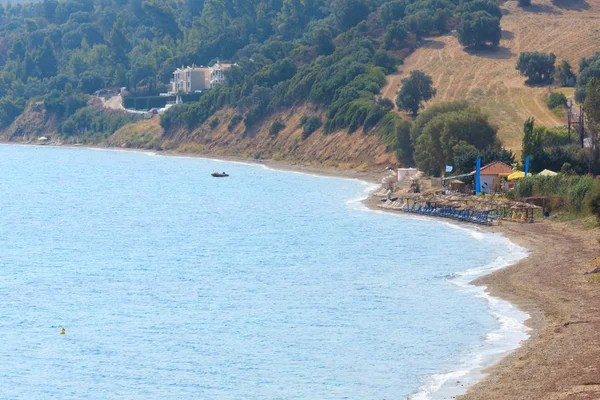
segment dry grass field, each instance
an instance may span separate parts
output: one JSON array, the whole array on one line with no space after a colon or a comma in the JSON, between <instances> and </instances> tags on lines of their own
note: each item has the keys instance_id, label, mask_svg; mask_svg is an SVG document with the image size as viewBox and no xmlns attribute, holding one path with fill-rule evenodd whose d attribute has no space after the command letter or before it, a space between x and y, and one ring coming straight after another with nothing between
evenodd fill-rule
<instances>
[{"instance_id":1,"label":"dry grass field","mask_svg":"<svg viewBox=\"0 0 600 400\"><path fill-rule=\"evenodd\" d=\"M388 76L388 81L382 92L384 96L393 100L402 79L412 70L419 69L432 76L438 92L432 102L465 100L478 105L491 116L491 120L499 127L499 135L506 146L518 151L521 143L523 121L532 115L538 124L548 126L563 125L567 122L558 117L549 110L542 99L550 92L550 87L529 87L524 84L525 78L519 75L515 65L520 52L531 51L554 52L557 57L557 63L563 58L568 60L576 71L579 59L583 56L589 56L600 50L600 0L554 0L533 0L533 5L524 9L519 8L516 1L508 1L501 7L505 15L501 21L502 39L499 47L495 50L477 51L467 51L458 42L454 33L425 40L422 46L407 58L396 74Z\"/></svg>"}]
</instances>

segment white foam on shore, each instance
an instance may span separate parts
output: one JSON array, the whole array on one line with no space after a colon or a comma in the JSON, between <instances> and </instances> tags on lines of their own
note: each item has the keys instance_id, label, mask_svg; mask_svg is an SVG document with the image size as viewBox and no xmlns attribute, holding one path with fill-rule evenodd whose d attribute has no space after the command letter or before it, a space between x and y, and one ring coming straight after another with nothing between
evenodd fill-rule
<instances>
[{"instance_id":1,"label":"white foam on shore","mask_svg":"<svg viewBox=\"0 0 600 400\"><path fill-rule=\"evenodd\" d=\"M508 248L507 255L498 258L488 265L453 274L447 280L462 290L470 292L476 297L486 299L490 314L499 322L499 327L483 336L483 342L464 353L454 370L434 375L414 394L406 398L412 400L428 400L451 399L466 392L468 388L486 376L482 371L498 362L501 358L519 347L521 343L529 337L529 329L524 324L530 315L521 311L509 302L490 295L487 291L485 286L476 286L471 283L474 279L511 265L526 257L528 252L523 248L514 244L501 235L474 230L477 234L476 239L493 241L499 245Z\"/></svg>"},{"instance_id":2,"label":"white foam on shore","mask_svg":"<svg viewBox=\"0 0 600 400\"><path fill-rule=\"evenodd\" d=\"M454 369L430 376L427 382L420 387L417 392L407 397L406 400L433 400L452 399L467 392L468 387L476 383L486 376L482 371L497 363L502 358L519 347L523 341L529 338L529 328L525 326L525 322L530 318L529 314L520 310L508 301L492 296L486 291L487 287L474 285L470 283L477 278L514 264L528 256L528 251L524 248L515 244L501 234L487 232L476 226L467 226L442 219L419 215L400 213L393 213L383 210L374 210L367 207L361 202L366 198L362 196L360 201L356 199L345 201L354 209L390 215L408 219L416 219L444 224L449 227L463 232L475 239L489 241L495 245L507 249L505 255L498 257L489 264L449 275L446 280L457 286L458 290L470 292L473 296L484 299L487 303L489 312L499 323L499 327L483 336L482 341L464 352L459 358ZM375 190L380 185L372 185L365 191L367 195Z\"/></svg>"},{"instance_id":3,"label":"white foam on shore","mask_svg":"<svg viewBox=\"0 0 600 400\"><path fill-rule=\"evenodd\" d=\"M381 186L379 185L360 180L356 180L365 186L365 187L361 194L357 198L346 200L345 203L350 206L354 209L362 209L360 210L369 209L362 202L367 199L370 195L373 192Z\"/></svg>"}]
</instances>

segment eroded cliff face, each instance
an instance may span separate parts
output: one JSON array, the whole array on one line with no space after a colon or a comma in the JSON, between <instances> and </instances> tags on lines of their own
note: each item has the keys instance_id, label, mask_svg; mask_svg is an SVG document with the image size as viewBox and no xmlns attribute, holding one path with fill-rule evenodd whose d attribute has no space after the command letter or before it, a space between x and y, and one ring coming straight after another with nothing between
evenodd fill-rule
<instances>
[{"instance_id":1,"label":"eroded cliff face","mask_svg":"<svg viewBox=\"0 0 600 400\"><path fill-rule=\"evenodd\" d=\"M322 126L306 139L302 138L303 130L300 119L305 115L319 115L325 120L323 113L315 112L313 106L306 105L281 112L264 119L246 132L242 121L232 129L227 128L235 113L233 109L228 108L221 110L212 118L191 132L180 130L163 142L163 147L174 149L184 152L205 153L259 159L270 159L312 165L332 166L351 169L371 169L385 167L396 163L395 154L386 152L386 147L376 134L364 134L360 131L350 134L346 131L338 131L324 136ZM270 134L270 128L275 121L281 122L286 126L276 134ZM218 119L218 124L210 122Z\"/></svg>"},{"instance_id":2,"label":"eroded cliff face","mask_svg":"<svg viewBox=\"0 0 600 400\"><path fill-rule=\"evenodd\" d=\"M53 136L58 135L57 128L58 123L55 117L46 111L42 102L29 104L24 112L7 128L0 131L0 139L7 141L15 141L22 142L26 138L29 140L35 140L39 137L44 136Z\"/></svg>"}]
</instances>

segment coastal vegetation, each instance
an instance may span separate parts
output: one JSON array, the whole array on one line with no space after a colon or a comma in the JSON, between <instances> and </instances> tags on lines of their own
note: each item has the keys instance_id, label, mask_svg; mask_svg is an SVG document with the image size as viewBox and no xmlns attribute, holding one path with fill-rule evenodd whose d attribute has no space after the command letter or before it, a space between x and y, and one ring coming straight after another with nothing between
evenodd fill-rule
<instances>
[{"instance_id":1,"label":"coastal vegetation","mask_svg":"<svg viewBox=\"0 0 600 400\"><path fill-rule=\"evenodd\" d=\"M547 197L550 201L547 208L551 211L561 211L566 213L567 217L571 218L582 217L588 215L593 215L600 222L600 182L592 176L582 176L566 173L562 173L555 176L540 176L538 175L524 178L516 185L515 190L511 193L511 197L518 200L533 196L542 197Z\"/></svg>"}]
</instances>

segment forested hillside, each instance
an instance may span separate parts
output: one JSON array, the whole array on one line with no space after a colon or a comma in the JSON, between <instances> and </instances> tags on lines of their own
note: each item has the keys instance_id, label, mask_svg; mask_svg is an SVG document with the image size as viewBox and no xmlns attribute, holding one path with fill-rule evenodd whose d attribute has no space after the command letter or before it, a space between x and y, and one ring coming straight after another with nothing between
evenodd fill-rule
<instances>
[{"instance_id":1,"label":"forested hillside","mask_svg":"<svg viewBox=\"0 0 600 400\"><path fill-rule=\"evenodd\" d=\"M489 0L303 0L208 0L204 1L186 0L45 0L41 2L0 6L0 126L13 138L28 131L17 119L31 103L44 113L41 119L51 120L62 139L98 143L105 141L118 129L137 118L106 111L90 100L89 94L99 89L127 87L133 95L155 95L164 91L174 69L182 65L210 65L218 59L237 64L228 71L226 84L206 92L198 102L173 107L161 117L161 140L153 140L153 146L188 139L203 144L202 132L224 124L246 141L266 129L272 138L285 131L286 122L276 117L299 108L303 114L295 127L287 126L290 135L296 135L296 148L314 132L324 137L339 131L374 136L386 151L396 154L401 163L411 164L414 144L408 134L409 126L395 110L394 102L378 96L387 76L427 37L443 34L459 26L468 41L478 45L497 44L501 13L497 4ZM218 120L214 115L220 109L231 121ZM482 24L487 27L481 36L476 28Z\"/></svg>"}]
</instances>

